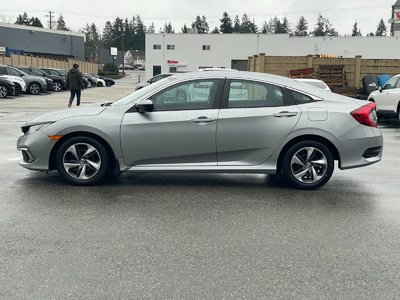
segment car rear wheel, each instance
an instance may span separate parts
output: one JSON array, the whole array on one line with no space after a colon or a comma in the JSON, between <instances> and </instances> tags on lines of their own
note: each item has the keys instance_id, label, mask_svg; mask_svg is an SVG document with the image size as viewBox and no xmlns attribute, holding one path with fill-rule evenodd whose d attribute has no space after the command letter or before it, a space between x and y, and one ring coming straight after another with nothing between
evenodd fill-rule
<instances>
[{"instance_id":1,"label":"car rear wheel","mask_svg":"<svg viewBox=\"0 0 400 300\"><path fill-rule=\"evenodd\" d=\"M95 139L88 137L73 137L73 138L66 140L59 148L56 155L56 164L58 172L67 181L75 185L92 185L97 183L103 179L107 174L109 167L109 158L105 147Z\"/></svg>"},{"instance_id":2,"label":"car rear wheel","mask_svg":"<svg viewBox=\"0 0 400 300\"><path fill-rule=\"evenodd\" d=\"M6 98L8 94L8 90L6 86L2 85L0 85L0 98Z\"/></svg>"},{"instance_id":3,"label":"car rear wheel","mask_svg":"<svg viewBox=\"0 0 400 300\"><path fill-rule=\"evenodd\" d=\"M97 87L102 87L103 86L102 82L97 82Z\"/></svg>"},{"instance_id":4,"label":"car rear wheel","mask_svg":"<svg viewBox=\"0 0 400 300\"><path fill-rule=\"evenodd\" d=\"M322 143L315 141L308 140L299 142L291 146L285 154L282 161L282 172L286 180L293 186L300 189L315 189L320 187L328 181L332 175L334 168L334 160L331 151Z\"/></svg>"},{"instance_id":5,"label":"car rear wheel","mask_svg":"<svg viewBox=\"0 0 400 300\"><path fill-rule=\"evenodd\" d=\"M40 85L37 83L31 83L28 88L29 93L35 95L39 94L40 92Z\"/></svg>"}]
</instances>

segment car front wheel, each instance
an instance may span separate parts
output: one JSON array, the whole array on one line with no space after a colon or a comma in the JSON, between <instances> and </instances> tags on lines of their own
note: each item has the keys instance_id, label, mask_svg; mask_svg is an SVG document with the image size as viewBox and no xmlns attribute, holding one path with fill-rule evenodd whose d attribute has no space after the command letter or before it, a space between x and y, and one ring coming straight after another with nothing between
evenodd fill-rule
<instances>
[{"instance_id":1,"label":"car front wheel","mask_svg":"<svg viewBox=\"0 0 400 300\"><path fill-rule=\"evenodd\" d=\"M77 185L92 185L97 183L103 179L107 174L109 167L109 158L105 147L95 139L88 137L74 137L65 141L58 150L56 156L56 164L59 174L70 183Z\"/></svg>"},{"instance_id":2,"label":"car front wheel","mask_svg":"<svg viewBox=\"0 0 400 300\"><path fill-rule=\"evenodd\" d=\"M29 93L35 95L39 94L41 89L39 84L37 83L31 83L28 88Z\"/></svg>"},{"instance_id":3,"label":"car front wheel","mask_svg":"<svg viewBox=\"0 0 400 300\"><path fill-rule=\"evenodd\" d=\"M62 86L61 82L57 81L55 81L54 84L54 91L59 92L62 90Z\"/></svg>"},{"instance_id":4,"label":"car front wheel","mask_svg":"<svg viewBox=\"0 0 400 300\"><path fill-rule=\"evenodd\" d=\"M309 140L311 141L302 141L295 144L290 147L285 154L282 161L282 172L285 178L293 187L301 189L315 189L320 187L328 181L332 175L334 168L334 160L331 151L323 144L319 142Z\"/></svg>"}]
</instances>

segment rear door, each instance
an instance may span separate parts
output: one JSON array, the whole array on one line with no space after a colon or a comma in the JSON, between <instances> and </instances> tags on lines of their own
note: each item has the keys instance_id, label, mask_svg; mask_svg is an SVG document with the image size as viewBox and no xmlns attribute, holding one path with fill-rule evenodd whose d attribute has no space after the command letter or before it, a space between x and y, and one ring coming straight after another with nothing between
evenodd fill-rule
<instances>
[{"instance_id":1,"label":"rear door","mask_svg":"<svg viewBox=\"0 0 400 300\"><path fill-rule=\"evenodd\" d=\"M284 88L276 85L262 82L234 79L236 80L227 80L224 91L223 104L219 114L217 129L217 155L218 165L222 166L227 165L233 166L256 165L261 164L267 160L284 140L294 127L300 118L301 110L294 104Z\"/></svg>"}]
</instances>

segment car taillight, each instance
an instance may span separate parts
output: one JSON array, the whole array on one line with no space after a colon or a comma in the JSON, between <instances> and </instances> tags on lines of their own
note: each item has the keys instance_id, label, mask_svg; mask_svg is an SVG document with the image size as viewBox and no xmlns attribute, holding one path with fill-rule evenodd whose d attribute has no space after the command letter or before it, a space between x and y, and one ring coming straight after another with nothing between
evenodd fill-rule
<instances>
[{"instance_id":1,"label":"car taillight","mask_svg":"<svg viewBox=\"0 0 400 300\"><path fill-rule=\"evenodd\" d=\"M369 103L355 110L350 113L360 124L373 127L377 127L378 123L378 120L376 110L376 104L372 102Z\"/></svg>"}]
</instances>

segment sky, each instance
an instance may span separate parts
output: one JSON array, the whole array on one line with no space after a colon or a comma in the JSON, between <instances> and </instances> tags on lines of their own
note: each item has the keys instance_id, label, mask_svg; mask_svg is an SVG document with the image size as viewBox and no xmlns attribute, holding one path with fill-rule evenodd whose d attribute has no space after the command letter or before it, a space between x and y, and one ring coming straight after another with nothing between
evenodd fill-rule
<instances>
[{"instance_id":1,"label":"sky","mask_svg":"<svg viewBox=\"0 0 400 300\"><path fill-rule=\"evenodd\" d=\"M389 30L388 20L391 16L391 7L397 0L288 0L279 2L275 0L252 0L248 1L238 0L217 1L213 0L190 1L178 0L89 0L50 0L22 0L18 1L3 1L0 10L0 22L14 23L18 15L27 12L29 17L38 17L46 28L47 26L49 11L53 12L55 21L62 14L67 27L79 32L87 23L94 23L97 27L99 32L103 31L104 26L107 21L113 22L117 17L130 19L134 16L139 15L147 27L154 22L156 33L167 22L171 22L175 32L179 32L185 23L189 27L198 15L206 17L210 28L219 27L222 14L226 11L233 20L237 14L241 18L245 12L260 28L262 23L276 16L281 19L286 16L293 27L297 24L299 17L304 16L308 23L309 31L313 30L319 13L329 20L340 35L351 35L353 25L357 21L358 27L363 35L374 31L382 17Z\"/></svg>"}]
</instances>

